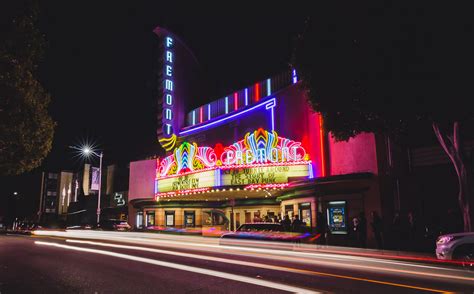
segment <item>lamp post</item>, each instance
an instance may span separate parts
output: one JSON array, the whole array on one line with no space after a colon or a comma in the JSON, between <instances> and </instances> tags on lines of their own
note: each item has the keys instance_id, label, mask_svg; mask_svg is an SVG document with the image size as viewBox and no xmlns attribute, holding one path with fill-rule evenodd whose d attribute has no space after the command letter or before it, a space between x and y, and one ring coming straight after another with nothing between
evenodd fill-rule
<instances>
[{"instance_id":1,"label":"lamp post","mask_svg":"<svg viewBox=\"0 0 474 294\"><path fill-rule=\"evenodd\" d=\"M85 147L81 150L85 156L93 155L99 157L99 185L98 192L97 211L97 227L101 226L100 225L100 216L101 210L100 206L101 194L101 188L102 168L102 164L103 152L100 152L100 154L97 153L90 148L89 147Z\"/></svg>"}]
</instances>

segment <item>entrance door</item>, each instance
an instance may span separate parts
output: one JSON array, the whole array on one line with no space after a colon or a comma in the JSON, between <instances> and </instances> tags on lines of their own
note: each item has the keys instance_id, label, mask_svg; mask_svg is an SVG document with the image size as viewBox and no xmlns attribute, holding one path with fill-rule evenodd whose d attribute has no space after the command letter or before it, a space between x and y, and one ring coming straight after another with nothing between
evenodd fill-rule
<instances>
[{"instance_id":1,"label":"entrance door","mask_svg":"<svg viewBox=\"0 0 474 294\"><path fill-rule=\"evenodd\" d=\"M285 215L289 215L288 216L290 220L291 221L293 217L294 214L293 205L285 205Z\"/></svg>"},{"instance_id":2,"label":"entrance door","mask_svg":"<svg viewBox=\"0 0 474 294\"><path fill-rule=\"evenodd\" d=\"M147 212L146 215L146 220L147 218L146 225L147 227L152 226L156 225L155 224L155 212Z\"/></svg>"},{"instance_id":3,"label":"entrance door","mask_svg":"<svg viewBox=\"0 0 474 294\"><path fill-rule=\"evenodd\" d=\"M237 212L235 215L235 219L236 229L240 227L240 212Z\"/></svg>"},{"instance_id":4,"label":"entrance door","mask_svg":"<svg viewBox=\"0 0 474 294\"><path fill-rule=\"evenodd\" d=\"M245 223L251 223L251 212L245 212Z\"/></svg>"},{"instance_id":5,"label":"entrance door","mask_svg":"<svg viewBox=\"0 0 474 294\"><path fill-rule=\"evenodd\" d=\"M195 227L195 211L186 211L184 212L185 222L185 227Z\"/></svg>"},{"instance_id":6,"label":"entrance door","mask_svg":"<svg viewBox=\"0 0 474 294\"><path fill-rule=\"evenodd\" d=\"M304 222L306 227L311 227L311 203L309 202L307 203L300 203L299 206L299 210L300 220Z\"/></svg>"}]
</instances>

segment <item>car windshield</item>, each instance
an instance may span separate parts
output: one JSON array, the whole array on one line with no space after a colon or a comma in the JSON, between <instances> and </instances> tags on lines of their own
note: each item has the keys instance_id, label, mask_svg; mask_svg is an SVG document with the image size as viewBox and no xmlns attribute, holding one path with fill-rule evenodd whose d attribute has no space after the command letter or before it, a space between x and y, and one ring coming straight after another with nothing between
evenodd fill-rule
<instances>
[{"instance_id":1,"label":"car windshield","mask_svg":"<svg viewBox=\"0 0 474 294\"><path fill-rule=\"evenodd\" d=\"M243 232L260 231L279 232L283 231L283 229L281 225L275 224L243 224L236 230L239 231Z\"/></svg>"}]
</instances>

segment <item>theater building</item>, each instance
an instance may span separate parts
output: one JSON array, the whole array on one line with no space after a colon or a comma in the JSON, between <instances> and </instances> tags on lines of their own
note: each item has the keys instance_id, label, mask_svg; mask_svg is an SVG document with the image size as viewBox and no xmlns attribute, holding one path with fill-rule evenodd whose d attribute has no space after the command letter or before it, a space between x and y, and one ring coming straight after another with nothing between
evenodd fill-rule
<instances>
[{"instance_id":1,"label":"theater building","mask_svg":"<svg viewBox=\"0 0 474 294\"><path fill-rule=\"evenodd\" d=\"M157 158L138 161L130 163L129 196L129 220L132 226L139 228L156 226L182 228L197 228L207 232L211 230L233 230L241 224L261 220L266 217L298 215L308 228L314 231L324 228L330 230L333 244L344 244L350 231L351 218L363 212L368 219L370 211L376 211L382 216L389 205L381 200L386 145L372 134L361 134L347 142L337 142L324 130L323 118L310 108L296 72L291 70L229 93L225 96L193 109L186 109L192 98L175 93L182 91L179 77L183 76L178 61L183 46L175 36L162 28L155 31L162 45L163 71L159 99L162 110L159 115L160 125L158 138L165 152Z\"/></svg>"}]
</instances>

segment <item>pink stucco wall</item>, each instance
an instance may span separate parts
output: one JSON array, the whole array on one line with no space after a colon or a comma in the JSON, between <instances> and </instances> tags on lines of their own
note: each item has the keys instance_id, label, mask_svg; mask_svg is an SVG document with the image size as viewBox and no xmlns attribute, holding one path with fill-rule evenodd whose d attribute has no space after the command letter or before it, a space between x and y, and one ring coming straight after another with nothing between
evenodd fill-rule
<instances>
[{"instance_id":1,"label":"pink stucco wall","mask_svg":"<svg viewBox=\"0 0 474 294\"><path fill-rule=\"evenodd\" d=\"M150 160L146 160L131 162L130 165L129 190L129 201L135 199L154 198L154 190L156 171L156 162L155 158Z\"/></svg>"},{"instance_id":2,"label":"pink stucco wall","mask_svg":"<svg viewBox=\"0 0 474 294\"><path fill-rule=\"evenodd\" d=\"M378 173L376 153L376 143L374 134L370 133L362 133L353 138L348 141L336 142L334 138L329 134L329 147L330 175L339 175L364 172L370 172L376 174Z\"/></svg>"}]
</instances>

